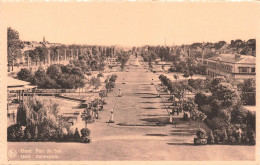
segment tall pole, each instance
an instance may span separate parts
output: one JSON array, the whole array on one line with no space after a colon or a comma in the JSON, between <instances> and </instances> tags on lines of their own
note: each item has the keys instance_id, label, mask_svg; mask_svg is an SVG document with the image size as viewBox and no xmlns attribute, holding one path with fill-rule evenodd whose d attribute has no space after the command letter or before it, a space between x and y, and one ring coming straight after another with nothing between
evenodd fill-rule
<instances>
[{"instance_id":1,"label":"tall pole","mask_svg":"<svg viewBox=\"0 0 260 165\"><path fill-rule=\"evenodd\" d=\"M71 57L73 56L73 51L74 50L70 49L71 52L69 60L70 59L71 61Z\"/></svg>"},{"instance_id":2,"label":"tall pole","mask_svg":"<svg viewBox=\"0 0 260 165\"><path fill-rule=\"evenodd\" d=\"M204 47L202 47L202 62L204 59Z\"/></svg>"},{"instance_id":3,"label":"tall pole","mask_svg":"<svg viewBox=\"0 0 260 165\"><path fill-rule=\"evenodd\" d=\"M79 54L77 53L79 53L77 48L76 50L76 58L78 59Z\"/></svg>"},{"instance_id":4,"label":"tall pole","mask_svg":"<svg viewBox=\"0 0 260 165\"><path fill-rule=\"evenodd\" d=\"M24 106L24 90L22 90L22 103Z\"/></svg>"},{"instance_id":5,"label":"tall pole","mask_svg":"<svg viewBox=\"0 0 260 165\"><path fill-rule=\"evenodd\" d=\"M29 93L29 89L26 90L27 94L27 106L29 102L29 95L28 97Z\"/></svg>"},{"instance_id":6,"label":"tall pole","mask_svg":"<svg viewBox=\"0 0 260 165\"><path fill-rule=\"evenodd\" d=\"M50 50L48 50L48 61L49 67L51 65L50 54Z\"/></svg>"},{"instance_id":7,"label":"tall pole","mask_svg":"<svg viewBox=\"0 0 260 165\"><path fill-rule=\"evenodd\" d=\"M29 56L29 52L27 52L27 66L28 68L30 64L29 63L30 57Z\"/></svg>"},{"instance_id":8,"label":"tall pole","mask_svg":"<svg viewBox=\"0 0 260 165\"><path fill-rule=\"evenodd\" d=\"M60 63L60 59L59 50L57 50L58 58L58 63Z\"/></svg>"},{"instance_id":9,"label":"tall pole","mask_svg":"<svg viewBox=\"0 0 260 165\"><path fill-rule=\"evenodd\" d=\"M64 56L65 60L64 58L65 61L67 59L66 54L66 50L65 48Z\"/></svg>"}]
</instances>

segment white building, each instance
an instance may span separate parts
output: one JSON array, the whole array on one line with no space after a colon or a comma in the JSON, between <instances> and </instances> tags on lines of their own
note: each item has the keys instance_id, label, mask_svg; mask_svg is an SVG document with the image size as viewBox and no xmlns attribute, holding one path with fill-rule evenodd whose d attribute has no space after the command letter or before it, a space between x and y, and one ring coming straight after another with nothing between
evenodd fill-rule
<instances>
[{"instance_id":1,"label":"white building","mask_svg":"<svg viewBox=\"0 0 260 165\"><path fill-rule=\"evenodd\" d=\"M212 57L208 59L206 59L207 65L206 72L207 78L213 78L217 76L223 76L229 78L231 78L236 81L240 81L251 78L255 79L256 75L256 69L255 71L256 64L256 60L254 56L248 55L228 54L220 54L220 55L216 57Z\"/></svg>"}]
</instances>

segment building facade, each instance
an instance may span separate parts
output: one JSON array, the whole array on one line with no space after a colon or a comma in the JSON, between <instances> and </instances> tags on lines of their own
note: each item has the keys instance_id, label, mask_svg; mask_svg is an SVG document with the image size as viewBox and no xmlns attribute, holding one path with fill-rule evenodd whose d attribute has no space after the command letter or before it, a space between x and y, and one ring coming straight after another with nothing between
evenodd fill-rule
<instances>
[{"instance_id":1,"label":"building facade","mask_svg":"<svg viewBox=\"0 0 260 165\"><path fill-rule=\"evenodd\" d=\"M208 79L213 78L219 76L223 76L227 78L230 78L238 82L240 82L246 79L252 78L255 79L256 75L256 68L255 70L256 65L256 61L254 56L247 55L229 54L220 54L219 56L210 58L205 60L206 62L206 76Z\"/></svg>"}]
</instances>

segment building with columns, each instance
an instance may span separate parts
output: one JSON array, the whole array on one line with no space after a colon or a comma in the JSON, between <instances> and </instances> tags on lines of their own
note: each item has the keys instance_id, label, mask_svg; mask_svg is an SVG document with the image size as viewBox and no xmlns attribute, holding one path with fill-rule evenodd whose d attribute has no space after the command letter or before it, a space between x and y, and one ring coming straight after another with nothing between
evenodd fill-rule
<instances>
[{"instance_id":1,"label":"building with columns","mask_svg":"<svg viewBox=\"0 0 260 165\"><path fill-rule=\"evenodd\" d=\"M230 54L221 54L217 56L209 58L210 59L205 59L206 63L206 76L208 79L213 78L219 76L223 76L227 78L230 78L236 81L236 82L240 82L246 79L250 79L251 78L255 79L256 75L256 68L255 70L256 65L256 61L255 57L250 55Z\"/></svg>"}]
</instances>

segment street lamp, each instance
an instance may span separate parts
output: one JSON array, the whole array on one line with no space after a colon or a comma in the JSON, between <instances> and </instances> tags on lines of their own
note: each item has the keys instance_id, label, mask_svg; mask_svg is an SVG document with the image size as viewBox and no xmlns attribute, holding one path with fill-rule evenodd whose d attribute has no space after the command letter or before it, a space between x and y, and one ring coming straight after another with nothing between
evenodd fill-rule
<instances>
[{"instance_id":1,"label":"street lamp","mask_svg":"<svg viewBox=\"0 0 260 165\"><path fill-rule=\"evenodd\" d=\"M170 112L169 115L169 123L173 123L173 112Z\"/></svg>"},{"instance_id":2,"label":"street lamp","mask_svg":"<svg viewBox=\"0 0 260 165\"><path fill-rule=\"evenodd\" d=\"M157 93L157 97L160 97L159 91L160 92L158 88Z\"/></svg>"},{"instance_id":3,"label":"street lamp","mask_svg":"<svg viewBox=\"0 0 260 165\"><path fill-rule=\"evenodd\" d=\"M119 88L119 93L118 97L122 97L121 88Z\"/></svg>"},{"instance_id":4,"label":"street lamp","mask_svg":"<svg viewBox=\"0 0 260 165\"><path fill-rule=\"evenodd\" d=\"M115 110L111 109L110 119L109 119L108 123L114 123L113 117L113 113L114 111Z\"/></svg>"}]
</instances>

